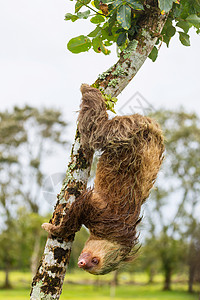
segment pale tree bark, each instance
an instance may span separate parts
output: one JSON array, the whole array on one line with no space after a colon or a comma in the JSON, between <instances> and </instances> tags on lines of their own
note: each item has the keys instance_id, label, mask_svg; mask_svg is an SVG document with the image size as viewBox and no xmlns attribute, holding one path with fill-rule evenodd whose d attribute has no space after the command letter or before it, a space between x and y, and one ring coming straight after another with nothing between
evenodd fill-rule
<instances>
[{"instance_id":1,"label":"pale tree bark","mask_svg":"<svg viewBox=\"0 0 200 300\"><path fill-rule=\"evenodd\" d=\"M155 44L161 32L167 17L162 15L157 7L157 1L149 0L144 12L141 16L138 25L139 30L134 40L130 42L127 48L121 53L120 58L116 64L98 78L95 84L103 93L115 97L125 88L141 67L147 58ZM69 262L71 248L74 236L71 236L66 240L49 235L39 267L32 283L31 300L45 299L59 299L61 292L67 266ZM51 223L58 225L60 221L71 205L86 187L90 172L93 154L92 152L86 157L80 143L80 137L77 131L71 154L71 160L68 166L67 173L60 193L58 199Z\"/></svg>"}]
</instances>

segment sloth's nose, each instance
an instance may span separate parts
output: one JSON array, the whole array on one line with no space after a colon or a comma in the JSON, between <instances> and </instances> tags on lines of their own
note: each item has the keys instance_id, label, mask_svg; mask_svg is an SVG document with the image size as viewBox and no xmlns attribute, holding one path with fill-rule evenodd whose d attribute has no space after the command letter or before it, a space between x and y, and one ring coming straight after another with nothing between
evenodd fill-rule
<instances>
[{"instance_id":1,"label":"sloth's nose","mask_svg":"<svg viewBox=\"0 0 200 300\"><path fill-rule=\"evenodd\" d=\"M80 268L84 268L82 267L86 266L86 261L83 259L81 259L78 263L78 267Z\"/></svg>"}]
</instances>

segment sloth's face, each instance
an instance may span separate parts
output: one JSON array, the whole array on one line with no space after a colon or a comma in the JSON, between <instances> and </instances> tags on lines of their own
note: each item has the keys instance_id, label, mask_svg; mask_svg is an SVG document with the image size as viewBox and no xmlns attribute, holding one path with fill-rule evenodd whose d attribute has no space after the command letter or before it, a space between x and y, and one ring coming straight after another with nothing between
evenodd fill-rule
<instances>
[{"instance_id":1,"label":"sloth's face","mask_svg":"<svg viewBox=\"0 0 200 300\"><path fill-rule=\"evenodd\" d=\"M89 239L86 243L82 252L81 252L80 256L78 260L78 266L88 272L95 275L102 275L110 272L116 269L119 265L124 259L125 258L122 254L121 248L122 246L112 242L105 240L99 240Z\"/></svg>"},{"instance_id":2,"label":"sloth's face","mask_svg":"<svg viewBox=\"0 0 200 300\"><path fill-rule=\"evenodd\" d=\"M96 255L95 255L88 249L88 250L84 251L86 250L82 251L82 252L78 260L78 267L83 269L93 274L97 274L97 270L100 268L101 262L102 261L100 257Z\"/></svg>"}]
</instances>

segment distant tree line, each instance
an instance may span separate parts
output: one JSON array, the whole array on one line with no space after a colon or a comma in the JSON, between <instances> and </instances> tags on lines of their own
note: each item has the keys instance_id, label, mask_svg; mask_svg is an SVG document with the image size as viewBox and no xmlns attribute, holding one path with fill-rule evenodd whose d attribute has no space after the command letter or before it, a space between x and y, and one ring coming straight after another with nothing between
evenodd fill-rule
<instances>
[{"instance_id":1,"label":"distant tree line","mask_svg":"<svg viewBox=\"0 0 200 300\"><path fill-rule=\"evenodd\" d=\"M22 108L16 106L11 110L0 112L0 218L0 268L5 270L5 287L10 287L9 275L9 271L14 268L24 269L31 268L32 272L36 271L38 260L41 255L41 245L44 245L45 235L40 228L43 221L40 215L41 205L40 193L44 178L46 175L44 171L44 163L51 164L51 155L58 149L59 145L66 145L66 124L60 111L46 108L44 109L38 109L34 107L26 106Z\"/></svg>"}]
</instances>

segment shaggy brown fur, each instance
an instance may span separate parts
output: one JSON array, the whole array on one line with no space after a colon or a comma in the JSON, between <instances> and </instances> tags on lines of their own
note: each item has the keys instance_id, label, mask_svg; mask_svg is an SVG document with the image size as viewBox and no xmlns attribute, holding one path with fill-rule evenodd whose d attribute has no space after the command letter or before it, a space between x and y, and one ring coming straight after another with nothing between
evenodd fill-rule
<instances>
[{"instance_id":1,"label":"shaggy brown fur","mask_svg":"<svg viewBox=\"0 0 200 300\"><path fill-rule=\"evenodd\" d=\"M64 236L72 234L79 230L82 224L89 228L91 235L82 253L90 253L92 257L98 257L99 263L95 266L86 269L90 272L96 274L105 274L118 267L121 262L127 260L131 254L133 248L137 241L136 230L136 226L140 220L139 218L141 206L149 195L150 190L153 186L163 158L164 145L161 129L155 121L147 117L136 114L129 116L117 116L110 120L108 118L105 103L100 91L85 84L81 86L82 98L82 102L78 120L78 128L81 135L81 142L86 153L92 149L103 151L97 166L94 189L85 192L72 206L69 212L64 218L62 222L58 227L50 224L44 224L44 228L52 234Z\"/></svg>"}]
</instances>

